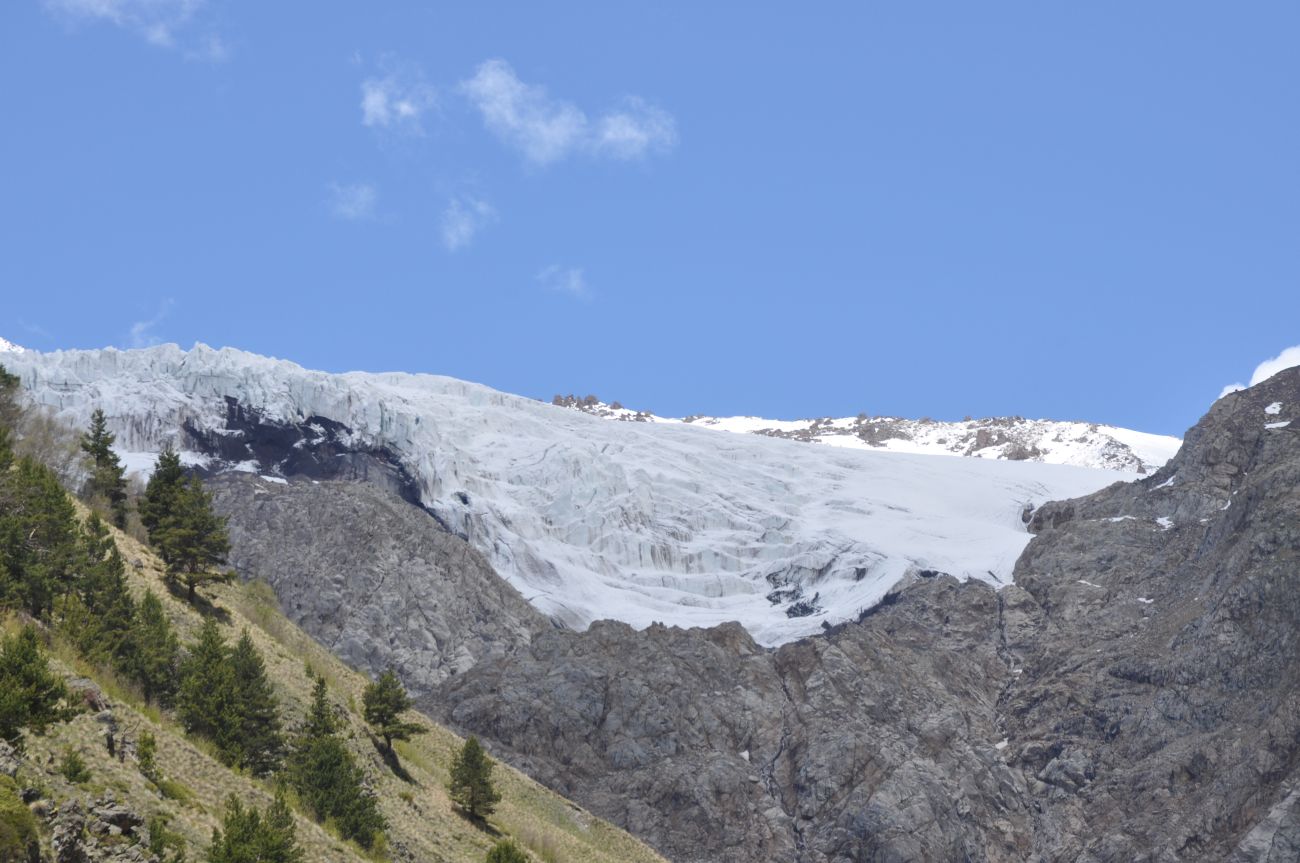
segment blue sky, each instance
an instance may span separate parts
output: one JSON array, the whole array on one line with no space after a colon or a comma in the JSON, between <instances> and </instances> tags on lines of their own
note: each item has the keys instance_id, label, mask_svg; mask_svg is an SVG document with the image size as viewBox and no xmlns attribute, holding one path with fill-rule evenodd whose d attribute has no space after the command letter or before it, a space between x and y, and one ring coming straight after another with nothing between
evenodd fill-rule
<instances>
[{"instance_id":1,"label":"blue sky","mask_svg":"<svg viewBox=\"0 0 1300 863\"><path fill-rule=\"evenodd\" d=\"M453 375L534 397L591 392L666 415L747 413L783 417L879 413L946 418L998 414L1078 418L1180 434L1226 385L1300 338L1300 52L1300 4L1288 3L608 4L259 3L206 0L12 0L0 6L0 77L5 97L0 152L0 335L36 349L201 341L290 358L312 368L425 371Z\"/></svg>"}]
</instances>

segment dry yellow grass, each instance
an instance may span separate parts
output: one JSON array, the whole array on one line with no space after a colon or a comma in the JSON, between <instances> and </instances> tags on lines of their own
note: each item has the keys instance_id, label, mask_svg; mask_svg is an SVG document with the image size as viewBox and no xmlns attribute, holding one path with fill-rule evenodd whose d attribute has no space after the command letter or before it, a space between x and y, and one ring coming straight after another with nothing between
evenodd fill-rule
<instances>
[{"instance_id":1,"label":"dry yellow grass","mask_svg":"<svg viewBox=\"0 0 1300 863\"><path fill-rule=\"evenodd\" d=\"M367 678L343 664L281 614L271 590L259 584L230 584L204 591L218 611L224 635L232 642L247 627L276 686L287 729L297 726L312 697L306 665L328 680L331 699L346 711L344 734L380 797L380 809L388 822L388 851L367 853L301 816L297 834L309 861L355 861L390 858L449 863L480 863L498 836L512 836L545 863L665 863L662 858L640 842L505 765L498 765L494 775L504 799L488 824L496 837L456 813L445 790L451 756L462 741L448 730L415 713L410 716L429 731L396 746L410 781L397 777L384 762L358 711ZM131 689L101 669L90 669L68 650L55 645L55 663L67 673L92 677L111 700L118 728L133 742L146 730L157 738L157 762L162 773L192 793L190 800L166 799L141 775L132 757L120 762L109 755L103 741L103 725L87 713L28 742L29 761L43 773L39 778L55 799L112 792L143 815L167 814L172 828L190 843L189 860L200 860L230 794L262 807L270 802L274 786L224 768L202 741L187 739L173 718L145 706ZM158 595L184 644L196 638L203 619L197 611L165 588L161 562L139 541L119 532L115 536L126 563L130 585L137 598L150 588ZM78 749L92 773L89 782L72 787L56 770L67 747Z\"/></svg>"}]
</instances>

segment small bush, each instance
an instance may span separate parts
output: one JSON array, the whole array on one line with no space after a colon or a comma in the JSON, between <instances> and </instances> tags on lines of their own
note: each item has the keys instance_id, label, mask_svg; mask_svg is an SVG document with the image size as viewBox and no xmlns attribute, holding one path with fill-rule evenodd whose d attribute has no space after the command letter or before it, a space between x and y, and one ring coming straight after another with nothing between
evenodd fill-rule
<instances>
[{"instance_id":1,"label":"small bush","mask_svg":"<svg viewBox=\"0 0 1300 863\"><path fill-rule=\"evenodd\" d=\"M530 863L528 855L512 840L503 840L497 842L487 855L485 863Z\"/></svg>"},{"instance_id":2,"label":"small bush","mask_svg":"<svg viewBox=\"0 0 1300 863\"><path fill-rule=\"evenodd\" d=\"M157 768L156 759L156 739L152 733L144 732L140 738L137 749L138 768L141 774L152 782L157 784L160 778Z\"/></svg>"},{"instance_id":3,"label":"small bush","mask_svg":"<svg viewBox=\"0 0 1300 863\"><path fill-rule=\"evenodd\" d=\"M76 750L69 748L64 751L58 770L69 783L80 784L88 781L91 777L91 773L84 760Z\"/></svg>"},{"instance_id":4,"label":"small bush","mask_svg":"<svg viewBox=\"0 0 1300 863\"><path fill-rule=\"evenodd\" d=\"M0 860L18 863L40 863L39 834L36 819L19 797L17 786L10 777L0 775Z\"/></svg>"},{"instance_id":5,"label":"small bush","mask_svg":"<svg viewBox=\"0 0 1300 863\"><path fill-rule=\"evenodd\" d=\"M183 836L169 829L169 819L166 815L156 814L150 818L147 824L149 839L148 850L159 859L180 863L185 860L185 854L186 842Z\"/></svg>"},{"instance_id":6,"label":"small bush","mask_svg":"<svg viewBox=\"0 0 1300 863\"><path fill-rule=\"evenodd\" d=\"M187 804L195 798L194 792L187 786L177 781L163 777L155 784L160 792L165 797L183 804Z\"/></svg>"}]
</instances>

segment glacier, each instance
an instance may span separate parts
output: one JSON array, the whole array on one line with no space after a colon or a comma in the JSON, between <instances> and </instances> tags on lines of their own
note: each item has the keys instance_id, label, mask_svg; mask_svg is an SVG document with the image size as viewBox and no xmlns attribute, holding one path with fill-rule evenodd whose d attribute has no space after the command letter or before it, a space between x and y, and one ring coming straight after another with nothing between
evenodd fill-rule
<instances>
[{"instance_id":1,"label":"glacier","mask_svg":"<svg viewBox=\"0 0 1300 863\"><path fill-rule=\"evenodd\" d=\"M727 434L686 423L619 423L447 377L399 373L327 373L229 348L215 349L199 344L187 351L171 344L141 349L5 353L3 364L19 377L32 400L81 427L96 407L104 409L128 466L146 473L163 445L186 445L185 427L221 434L230 398L276 422L302 423L319 416L342 424L357 442L395 452L418 487L419 499L438 519L471 542L528 601L562 625L580 629L607 617L641 628L654 622L697 627L738 620L763 645L781 644L861 614L903 579L942 573L1004 585L1029 538L1021 514L1047 500L1079 496L1135 476L1129 472L1065 465L812 446L775 437ZM283 482L279 464L230 465ZM200 464L207 457L190 451L186 461Z\"/></svg>"},{"instance_id":2,"label":"glacier","mask_svg":"<svg viewBox=\"0 0 1300 863\"><path fill-rule=\"evenodd\" d=\"M750 416L670 418L599 401L593 396L584 399L557 395L551 403L611 420L650 423L687 423L731 433L763 435L839 447L922 454L958 456L1004 460L1022 460L1149 473L1171 460L1181 445L1180 438L1085 422L1028 419L1023 417L994 417L956 421L917 420L891 416L820 417L811 419L781 420Z\"/></svg>"}]
</instances>

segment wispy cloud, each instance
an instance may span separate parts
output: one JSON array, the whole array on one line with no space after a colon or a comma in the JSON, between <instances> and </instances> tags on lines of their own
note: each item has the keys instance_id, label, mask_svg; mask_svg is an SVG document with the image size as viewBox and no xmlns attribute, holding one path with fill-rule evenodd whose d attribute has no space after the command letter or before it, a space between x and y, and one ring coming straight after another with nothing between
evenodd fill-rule
<instances>
[{"instance_id":1,"label":"wispy cloud","mask_svg":"<svg viewBox=\"0 0 1300 863\"><path fill-rule=\"evenodd\" d=\"M375 76L365 79L361 85L361 99L360 104L363 125L379 129L398 129L419 134L424 131L419 118L437 104L437 90L425 81L418 69L409 68L397 69L390 68L383 76Z\"/></svg>"},{"instance_id":2,"label":"wispy cloud","mask_svg":"<svg viewBox=\"0 0 1300 863\"><path fill-rule=\"evenodd\" d=\"M159 344L161 340L154 332L155 328L165 319L174 304L172 299L168 298L161 303L156 314L149 318L133 322L129 330L128 346L132 348L143 348Z\"/></svg>"},{"instance_id":3,"label":"wispy cloud","mask_svg":"<svg viewBox=\"0 0 1300 863\"><path fill-rule=\"evenodd\" d=\"M491 59L481 64L473 77L460 83L459 89L479 111L488 130L519 151L529 162L544 166L578 152L624 160L640 159L654 152L666 152L675 146L677 137L675 121L671 114L637 97L628 97L620 107L590 120L585 112L570 102L551 97L543 86L523 82L507 62L500 59Z\"/></svg>"},{"instance_id":4,"label":"wispy cloud","mask_svg":"<svg viewBox=\"0 0 1300 863\"><path fill-rule=\"evenodd\" d=\"M589 299L591 294L583 269L579 267L562 267L558 265L551 265L540 271L536 277L541 284L549 290L581 299Z\"/></svg>"},{"instance_id":5,"label":"wispy cloud","mask_svg":"<svg viewBox=\"0 0 1300 863\"><path fill-rule=\"evenodd\" d=\"M441 230L443 245L448 251L456 251L469 245L479 231L496 221L498 212L487 202L470 196L459 196L451 199L443 212L441 222Z\"/></svg>"},{"instance_id":6,"label":"wispy cloud","mask_svg":"<svg viewBox=\"0 0 1300 863\"><path fill-rule=\"evenodd\" d=\"M1281 371L1290 368L1300 366L1300 345L1285 348L1275 357L1266 360L1258 365L1251 376L1249 384L1234 383L1224 387L1220 394L1220 398L1229 394L1260 383Z\"/></svg>"},{"instance_id":7,"label":"wispy cloud","mask_svg":"<svg viewBox=\"0 0 1300 863\"><path fill-rule=\"evenodd\" d=\"M332 214L338 218L351 221L359 221L372 219L376 216L377 190L372 184L366 183L344 184L330 183L328 205Z\"/></svg>"},{"instance_id":8,"label":"wispy cloud","mask_svg":"<svg viewBox=\"0 0 1300 863\"><path fill-rule=\"evenodd\" d=\"M39 324L27 321L23 319L19 319L18 323L21 328L28 333L47 340L53 338L52 334L45 328Z\"/></svg>"},{"instance_id":9,"label":"wispy cloud","mask_svg":"<svg viewBox=\"0 0 1300 863\"><path fill-rule=\"evenodd\" d=\"M188 59L219 61L229 58L229 48L219 36L211 32L195 33L199 28L197 20L207 0L44 0L45 7L52 12L76 23L108 23L137 34L151 44L182 51Z\"/></svg>"}]
</instances>

